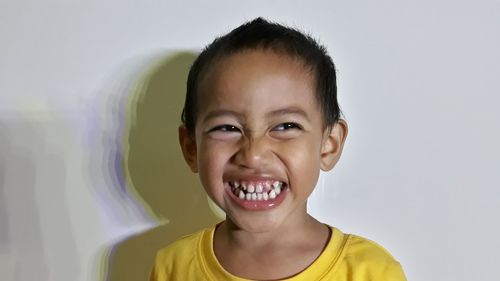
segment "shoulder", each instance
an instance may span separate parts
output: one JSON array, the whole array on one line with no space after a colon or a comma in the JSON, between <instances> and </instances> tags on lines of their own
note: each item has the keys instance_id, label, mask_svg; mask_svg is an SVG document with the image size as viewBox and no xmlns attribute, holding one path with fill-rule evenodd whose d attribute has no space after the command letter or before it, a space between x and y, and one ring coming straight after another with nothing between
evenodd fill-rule
<instances>
[{"instance_id":1,"label":"shoulder","mask_svg":"<svg viewBox=\"0 0 500 281\"><path fill-rule=\"evenodd\" d=\"M154 266L150 275L150 280L183 280L178 278L187 272L190 268L194 269L199 267L199 256L202 238L204 234L205 236L211 229L205 229L193 234L185 236L168 245L157 252Z\"/></svg>"},{"instance_id":2,"label":"shoulder","mask_svg":"<svg viewBox=\"0 0 500 281\"><path fill-rule=\"evenodd\" d=\"M391 263L396 261L390 253L384 248L380 245L373 241L357 235L348 234L348 241L346 254L345 258L358 260L359 261L387 262Z\"/></svg>"},{"instance_id":3,"label":"shoulder","mask_svg":"<svg viewBox=\"0 0 500 281\"><path fill-rule=\"evenodd\" d=\"M199 249L201 241L202 236L211 229L204 229L198 232L188 235L184 236L180 238L174 242L161 249L157 252L156 259L156 264L165 266L173 263L177 261L184 262L194 259Z\"/></svg>"},{"instance_id":4,"label":"shoulder","mask_svg":"<svg viewBox=\"0 0 500 281\"><path fill-rule=\"evenodd\" d=\"M361 278L358 280L377 280L398 281L402 281L406 280L404 273L400 264L385 248L375 242L357 235L348 234L347 236L342 263L353 272Z\"/></svg>"}]
</instances>

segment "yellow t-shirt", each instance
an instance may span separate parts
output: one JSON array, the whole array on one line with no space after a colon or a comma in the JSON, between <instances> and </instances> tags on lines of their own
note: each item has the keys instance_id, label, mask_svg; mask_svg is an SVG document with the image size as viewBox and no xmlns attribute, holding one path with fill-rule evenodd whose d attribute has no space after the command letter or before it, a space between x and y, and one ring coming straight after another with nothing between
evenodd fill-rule
<instances>
[{"instance_id":1,"label":"yellow t-shirt","mask_svg":"<svg viewBox=\"0 0 500 281\"><path fill-rule=\"evenodd\" d=\"M283 280L296 281L330 280L335 281L406 281L405 276L400 265L385 249L373 242L358 236L346 234L337 229L332 227L332 235L325 249L320 255L310 266L300 273L290 278ZM217 260L213 248L214 226L183 238L160 250L157 255L155 265L151 274L150 281L182 280L189 280L200 281L204 280L217 281L226 280L233 281L248 281L248 279L240 278L226 271Z\"/></svg>"}]
</instances>

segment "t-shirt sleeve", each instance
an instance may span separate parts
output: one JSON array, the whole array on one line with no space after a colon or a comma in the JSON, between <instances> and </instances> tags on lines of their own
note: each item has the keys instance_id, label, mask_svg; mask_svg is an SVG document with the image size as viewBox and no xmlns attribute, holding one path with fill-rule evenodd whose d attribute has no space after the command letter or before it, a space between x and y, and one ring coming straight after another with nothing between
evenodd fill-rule
<instances>
[{"instance_id":1,"label":"t-shirt sleeve","mask_svg":"<svg viewBox=\"0 0 500 281\"><path fill-rule=\"evenodd\" d=\"M192 280L187 277L194 272L198 272L196 264L196 248L199 237L194 235L190 235L184 237L169 245L159 250L156 255L155 262L150 272L149 281Z\"/></svg>"},{"instance_id":2,"label":"t-shirt sleeve","mask_svg":"<svg viewBox=\"0 0 500 281\"><path fill-rule=\"evenodd\" d=\"M391 281L407 281L406 277L401 266L399 262L393 262L389 267L386 272L386 276L384 279L384 280Z\"/></svg>"},{"instance_id":3,"label":"t-shirt sleeve","mask_svg":"<svg viewBox=\"0 0 500 281\"><path fill-rule=\"evenodd\" d=\"M165 267L162 263L159 262L159 258L157 254L157 256L155 262L151 270L149 278L149 281L166 281L167 279L167 271Z\"/></svg>"},{"instance_id":4,"label":"t-shirt sleeve","mask_svg":"<svg viewBox=\"0 0 500 281\"><path fill-rule=\"evenodd\" d=\"M407 281L404 272L400 263L394 260L387 260L382 263L377 264L376 262L374 263L368 268L366 273L369 278L365 280L380 281Z\"/></svg>"},{"instance_id":5,"label":"t-shirt sleeve","mask_svg":"<svg viewBox=\"0 0 500 281\"><path fill-rule=\"evenodd\" d=\"M374 242L364 238L352 235L350 241L349 250L344 259L353 277L352 280L389 281L407 281L401 265L398 261L394 259L390 253L381 246Z\"/></svg>"},{"instance_id":6,"label":"t-shirt sleeve","mask_svg":"<svg viewBox=\"0 0 500 281\"><path fill-rule=\"evenodd\" d=\"M156 270L156 266L153 266L153 267L150 273L149 277L149 281L158 281L160 280Z\"/></svg>"}]
</instances>

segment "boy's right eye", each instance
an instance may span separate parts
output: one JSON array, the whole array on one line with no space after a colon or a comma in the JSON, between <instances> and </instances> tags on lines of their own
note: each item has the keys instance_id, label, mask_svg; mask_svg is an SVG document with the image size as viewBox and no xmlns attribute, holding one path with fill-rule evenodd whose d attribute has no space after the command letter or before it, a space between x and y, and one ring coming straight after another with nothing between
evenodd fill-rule
<instances>
[{"instance_id":1,"label":"boy's right eye","mask_svg":"<svg viewBox=\"0 0 500 281\"><path fill-rule=\"evenodd\" d=\"M240 132L240 130L237 126L225 124L223 125L216 126L209 130L209 132Z\"/></svg>"},{"instance_id":2,"label":"boy's right eye","mask_svg":"<svg viewBox=\"0 0 500 281\"><path fill-rule=\"evenodd\" d=\"M210 128L207 133L210 138L218 140L233 140L238 139L241 135L241 131L237 126L226 124L222 125L220 125Z\"/></svg>"}]
</instances>

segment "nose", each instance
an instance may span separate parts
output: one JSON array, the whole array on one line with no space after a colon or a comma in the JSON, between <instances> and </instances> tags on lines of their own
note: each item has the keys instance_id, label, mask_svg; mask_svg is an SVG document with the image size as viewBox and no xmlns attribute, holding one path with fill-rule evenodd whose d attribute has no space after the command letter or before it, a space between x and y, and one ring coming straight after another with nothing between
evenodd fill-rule
<instances>
[{"instance_id":1,"label":"nose","mask_svg":"<svg viewBox=\"0 0 500 281\"><path fill-rule=\"evenodd\" d=\"M265 168L268 163L270 156L270 145L263 136L259 138L244 138L239 149L234 156L234 160L235 164L241 167L252 169L260 170Z\"/></svg>"}]
</instances>

